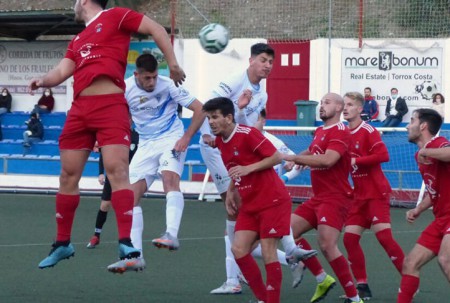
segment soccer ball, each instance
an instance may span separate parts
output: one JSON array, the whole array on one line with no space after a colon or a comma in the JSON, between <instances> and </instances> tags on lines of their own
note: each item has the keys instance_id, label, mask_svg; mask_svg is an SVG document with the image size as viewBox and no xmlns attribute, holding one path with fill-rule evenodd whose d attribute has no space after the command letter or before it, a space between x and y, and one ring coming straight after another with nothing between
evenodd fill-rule
<instances>
[{"instance_id":1,"label":"soccer ball","mask_svg":"<svg viewBox=\"0 0 450 303\"><path fill-rule=\"evenodd\" d=\"M220 24L215 23L211 23L203 27L198 34L200 43L203 49L209 53L215 54L220 52L224 50L228 44L229 38L228 31L225 27Z\"/></svg>"},{"instance_id":2,"label":"soccer ball","mask_svg":"<svg viewBox=\"0 0 450 303\"><path fill-rule=\"evenodd\" d=\"M436 84L434 82L430 81L426 80L428 81L424 81L422 84L416 85L415 89L416 93L421 94L422 98L426 100L430 100L432 99L434 94L438 92L438 88Z\"/></svg>"}]
</instances>

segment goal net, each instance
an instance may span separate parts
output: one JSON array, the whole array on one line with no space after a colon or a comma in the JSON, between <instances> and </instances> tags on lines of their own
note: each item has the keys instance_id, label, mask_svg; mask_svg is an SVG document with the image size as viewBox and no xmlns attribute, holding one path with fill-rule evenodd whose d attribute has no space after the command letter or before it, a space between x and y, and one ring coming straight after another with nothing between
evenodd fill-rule
<instances>
[{"instance_id":1,"label":"goal net","mask_svg":"<svg viewBox=\"0 0 450 303\"><path fill-rule=\"evenodd\" d=\"M390 157L390 161L382 164L382 168L391 185L393 191L391 195L391 206L412 207L418 202L422 183L422 179L415 160L414 155L417 150L417 145L408 142L406 128L379 128L378 130L382 132L382 139L388 149ZM313 138L314 127L266 127L265 129L279 138L294 152L298 153L308 148ZM301 202L312 196L310 174L308 169L299 176L287 183L288 188L294 200ZM441 130L440 135L450 139L450 130Z\"/></svg>"},{"instance_id":2,"label":"goal net","mask_svg":"<svg viewBox=\"0 0 450 303\"><path fill-rule=\"evenodd\" d=\"M199 30L206 24L212 22L220 23L229 28L231 38L264 38L269 40L294 41L311 40L321 38L355 38L359 39L384 38L440 38L448 36L448 27L450 23L450 12L448 6L448 1L436 0L400 0L394 2L390 0L319 0L315 1L305 0L254 0L250 1L236 0L157 0L153 1L143 1L140 10L165 26L170 26L173 20L180 37L185 38L196 38Z\"/></svg>"}]
</instances>

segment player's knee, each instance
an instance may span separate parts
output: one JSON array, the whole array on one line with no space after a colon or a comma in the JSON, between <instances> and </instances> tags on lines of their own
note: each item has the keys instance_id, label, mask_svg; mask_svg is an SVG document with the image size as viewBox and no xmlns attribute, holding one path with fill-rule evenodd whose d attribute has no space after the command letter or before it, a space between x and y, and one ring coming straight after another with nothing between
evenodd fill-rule
<instances>
[{"instance_id":1,"label":"player's knee","mask_svg":"<svg viewBox=\"0 0 450 303\"><path fill-rule=\"evenodd\" d=\"M447 276L450 274L450 256L447 254L439 254L438 257L438 262L440 265L442 269L443 269Z\"/></svg>"},{"instance_id":2,"label":"player's knee","mask_svg":"<svg viewBox=\"0 0 450 303\"><path fill-rule=\"evenodd\" d=\"M245 256L250 252L248 250L244 249L245 248L237 244L233 243L231 250L236 260L237 259L241 258Z\"/></svg>"},{"instance_id":3,"label":"player's knee","mask_svg":"<svg viewBox=\"0 0 450 303\"><path fill-rule=\"evenodd\" d=\"M417 267L417 261L413 258L409 255L405 257L402 268L402 274L411 274L418 270Z\"/></svg>"}]
</instances>

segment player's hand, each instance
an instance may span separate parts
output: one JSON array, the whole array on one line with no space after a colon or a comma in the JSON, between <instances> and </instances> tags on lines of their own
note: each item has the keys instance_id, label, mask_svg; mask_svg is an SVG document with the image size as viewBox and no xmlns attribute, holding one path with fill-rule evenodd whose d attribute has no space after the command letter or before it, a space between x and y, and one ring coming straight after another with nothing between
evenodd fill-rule
<instances>
[{"instance_id":1,"label":"player's hand","mask_svg":"<svg viewBox=\"0 0 450 303\"><path fill-rule=\"evenodd\" d=\"M182 152L186 151L190 141L191 140L183 136L175 143L174 150L174 151L178 152Z\"/></svg>"},{"instance_id":2,"label":"player's hand","mask_svg":"<svg viewBox=\"0 0 450 303\"><path fill-rule=\"evenodd\" d=\"M215 148L216 147L215 144L215 138L208 134L204 134L203 136L202 134L202 138L203 142L211 147Z\"/></svg>"},{"instance_id":3,"label":"player's hand","mask_svg":"<svg viewBox=\"0 0 450 303\"><path fill-rule=\"evenodd\" d=\"M182 84L185 80L186 76L184 71L183 70L179 65L174 65L176 66L169 67L170 71L170 77L174 82L177 87Z\"/></svg>"},{"instance_id":4,"label":"player's hand","mask_svg":"<svg viewBox=\"0 0 450 303\"><path fill-rule=\"evenodd\" d=\"M286 171L290 171L294 168L295 164L293 161L286 161L284 165L285 166L283 166Z\"/></svg>"},{"instance_id":5,"label":"player's hand","mask_svg":"<svg viewBox=\"0 0 450 303\"><path fill-rule=\"evenodd\" d=\"M34 95L34 91L43 86L43 79L41 78L33 78L30 82L28 86L27 90L29 94Z\"/></svg>"},{"instance_id":6,"label":"player's hand","mask_svg":"<svg viewBox=\"0 0 450 303\"><path fill-rule=\"evenodd\" d=\"M246 107L250 102L252 98L252 91L249 89L245 89L242 94L239 98L238 101L238 105L239 109L242 109Z\"/></svg>"},{"instance_id":7,"label":"player's hand","mask_svg":"<svg viewBox=\"0 0 450 303\"><path fill-rule=\"evenodd\" d=\"M243 176L249 175L250 171L247 166L235 166L231 168L230 169L228 172L230 177L234 180L236 180Z\"/></svg>"},{"instance_id":8,"label":"player's hand","mask_svg":"<svg viewBox=\"0 0 450 303\"><path fill-rule=\"evenodd\" d=\"M105 183L105 176L104 174L100 174L98 177L98 181L100 185L104 185Z\"/></svg>"},{"instance_id":9,"label":"player's hand","mask_svg":"<svg viewBox=\"0 0 450 303\"><path fill-rule=\"evenodd\" d=\"M406 219L408 223L412 223L419 217L420 213L415 207L414 209L408 210L406 213Z\"/></svg>"},{"instance_id":10,"label":"player's hand","mask_svg":"<svg viewBox=\"0 0 450 303\"><path fill-rule=\"evenodd\" d=\"M225 203L225 205L227 212L230 216L234 216L237 215L240 205L240 197L238 192L236 191L238 190L228 190L227 193Z\"/></svg>"},{"instance_id":11,"label":"player's hand","mask_svg":"<svg viewBox=\"0 0 450 303\"><path fill-rule=\"evenodd\" d=\"M426 150L427 149L423 148L419 150L417 159L419 163L426 165L428 165L432 164L432 162L430 158L426 156Z\"/></svg>"}]
</instances>

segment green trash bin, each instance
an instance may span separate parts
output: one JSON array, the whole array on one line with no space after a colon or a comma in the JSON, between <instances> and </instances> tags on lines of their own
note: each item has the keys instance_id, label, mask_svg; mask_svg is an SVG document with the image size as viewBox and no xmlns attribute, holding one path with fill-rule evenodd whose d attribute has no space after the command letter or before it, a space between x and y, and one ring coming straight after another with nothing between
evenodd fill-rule
<instances>
[{"instance_id":1,"label":"green trash bin","mask_svg":"<svg viewBox=\"0 0 450 303\"><path fill-rule=\"evenodd\" d=\"M294 103L297 109L297 126L315 126L316 116L316 108L318 104L318 102L309 100L310 101L300 100L295 102Z\"/></svg>"}]
</instances>

